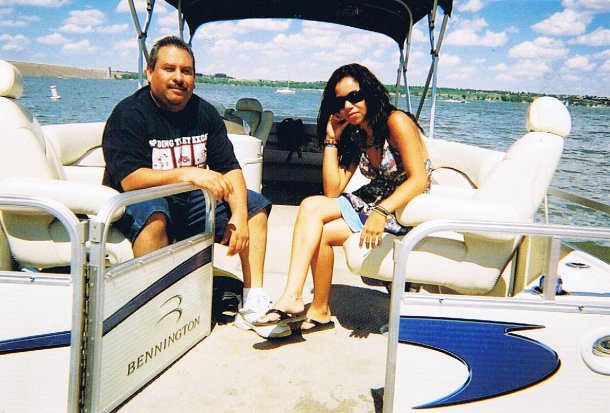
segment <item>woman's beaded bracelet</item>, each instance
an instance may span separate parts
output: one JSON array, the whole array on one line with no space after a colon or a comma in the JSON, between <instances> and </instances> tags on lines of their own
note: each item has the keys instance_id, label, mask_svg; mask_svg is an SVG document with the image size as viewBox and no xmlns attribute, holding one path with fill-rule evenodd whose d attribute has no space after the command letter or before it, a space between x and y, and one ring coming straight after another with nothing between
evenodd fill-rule
<instances>
[{"instance_id":1,"label":"woman's beaded bracelet","mask_svg":"<svg viewBox=\"0 0 610 413\"><path fill-rule=\"evenodd\" d=\"M337 145L334 143L326 143L325 145L324 143L324 148L337 148Z\"/></svg>"}]
</instances>

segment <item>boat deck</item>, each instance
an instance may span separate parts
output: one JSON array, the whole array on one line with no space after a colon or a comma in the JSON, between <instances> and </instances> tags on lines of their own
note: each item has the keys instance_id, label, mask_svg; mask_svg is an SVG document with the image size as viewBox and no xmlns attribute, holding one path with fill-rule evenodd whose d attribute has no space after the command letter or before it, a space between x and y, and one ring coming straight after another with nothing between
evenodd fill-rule
<instances>
[{"instance_id":1,"label":"boat deck","mask_svg":"<svg viewBox=\"0 0 610 413\"><path fill-rule=\"evenodd\" d=\"M360 277L352 275L346 267L342 249L336 248L335 270L331 301L335 329L271 340L263 339L252 331L243 331L230 324L215 324L212 333L118 410L122 413L136 412L182 411L187 412L366 412L381 411L381 389L384 385L385 363L387 340L378 330L387 322L389 311L389 296L383 287L366 285ZM285 283L289 257L293 226L298 206L274 205L270 218L265 277L265 288L274 300L279 296ZM236 264L231 260L223 260L223 246L215 250L215 262L220 261L221 268ZM305 304L311 301L312 279L308 277L304 294Z\"/></svg>"}]
</instances>

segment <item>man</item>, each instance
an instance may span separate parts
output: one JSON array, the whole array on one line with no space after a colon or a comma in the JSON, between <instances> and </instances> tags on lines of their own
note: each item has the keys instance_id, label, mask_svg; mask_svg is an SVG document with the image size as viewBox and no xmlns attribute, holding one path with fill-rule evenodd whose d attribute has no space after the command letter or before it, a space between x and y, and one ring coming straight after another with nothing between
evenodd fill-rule
<instances>
[{"instance_id":1,"label":"man","mask_svg":"<svg viewBox=\"0 0 610 413\"><path fill-rule=\"evenodd\" d=\"M213 106L193 93L195 85L195 59L189 46L177 37L169 36L158 41L152 48L146 72L149 85L144 87L122 101L116 106L107 122L102 143L106 164L103 183L121 192L181 182L189 182L200 188L209 190L218 202L216 212L215 240L228 246L228 255L239 254L244 276L244 303L236 319L236 326L245 329L252 329L264 337L277 337L291 334L288 326L274 329L254 327L251 323L269 309L269 299L262 289L267 230L267 220L271 207L271 202L258 193L246 189L245 181L222 119ZM135 257L139 256L204 231L205 223L205 202L202 191L198 191L152 200L128 206L125 214L116 225L131 239Z\"/></svg>"}]
</instances>

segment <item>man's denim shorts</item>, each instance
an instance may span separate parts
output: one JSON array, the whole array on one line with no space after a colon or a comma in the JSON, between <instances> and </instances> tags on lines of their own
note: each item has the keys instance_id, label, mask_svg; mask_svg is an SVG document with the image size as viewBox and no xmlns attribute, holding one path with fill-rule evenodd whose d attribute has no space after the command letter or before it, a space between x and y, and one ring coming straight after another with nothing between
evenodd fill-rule
<instances>
[{"instance_id":1,"label":"man's denim shorts","mask_svg":"<svg viewBox=\"0 0 610 413\"><path fill-rule=\"evenodd\" d=\"M205 231L205 218L206 214L205 199L202 191L197 190L188 193L150 200L126 206L125 214L114 225L133 243L152 214L156 212L160 212L166 215L168 224L168 239L179 241ZM217 202L215 217L215 242L221 242L226 226L231 215L230 208L226 202ZM264 209L269 213L271 208L271 202L261 194L248 189L247 193L248 219Z\"/></svg>"}]
</instances>

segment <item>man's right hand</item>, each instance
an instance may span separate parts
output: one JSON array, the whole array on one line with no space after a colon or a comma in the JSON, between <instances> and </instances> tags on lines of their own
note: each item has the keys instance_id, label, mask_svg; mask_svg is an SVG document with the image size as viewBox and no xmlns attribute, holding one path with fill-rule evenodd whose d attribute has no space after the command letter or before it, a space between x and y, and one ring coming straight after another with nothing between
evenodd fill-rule
<instances>
[{"instance_id":1,"label":"man's right hand","mask_svg":"<svg viewBox=\"0 0 610 413\"><path fill-rule=\"evenodd\" d=\"M181 168L185 173L184 180L192 182L196 186L200 188L209 190L217 201L227 198L233 191L233 186L230 180L226 178L223 174L207 169L192 167L188 167L186 168Z\"/></svg>"}]
</instances>

